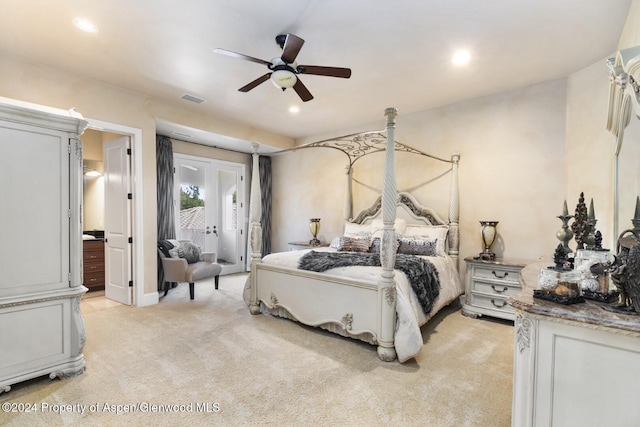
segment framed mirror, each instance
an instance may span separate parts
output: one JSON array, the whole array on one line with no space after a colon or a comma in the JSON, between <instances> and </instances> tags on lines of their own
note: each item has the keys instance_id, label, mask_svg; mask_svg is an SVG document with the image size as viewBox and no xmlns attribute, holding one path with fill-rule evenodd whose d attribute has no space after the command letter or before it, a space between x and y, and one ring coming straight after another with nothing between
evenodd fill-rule
<instances>
[{"instance_id":1,"label":"framed mirror","mask_svg":"<svg viewBox=\"0 0 640 427\"><path fill-rule=\"evenodd\" d=\"M632 228L631 221L634 217L637 197L640 196L640 46L622 50L617 53L616 57L609 60L610 84L609 114L606 128L616 136L616 146L614 162L614 234L616 240L622 231Z\"/></svg>"},{"instance_id":2,"label":"framed mirror","mask_svg":"<svg viewBox=\"0 0 640 427\"><path fill-rule=\"evenodd\" d=\"M616 239L622 231L632 228L631 220L634 218L636 202L637 197L640 196L640 119L633 112L629 125L625 128L619 151L616 156L616 161L617 201L614 205L615 218L614 223Z\"/></svg>"}]
</instances>

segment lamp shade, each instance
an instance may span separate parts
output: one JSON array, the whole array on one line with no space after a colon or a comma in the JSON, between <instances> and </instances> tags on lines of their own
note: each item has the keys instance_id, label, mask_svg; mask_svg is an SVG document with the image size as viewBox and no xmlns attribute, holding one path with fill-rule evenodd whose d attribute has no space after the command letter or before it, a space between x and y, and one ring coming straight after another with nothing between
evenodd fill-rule
<instances>
[{"instance_id":1,"label":"lamp shade","mask_svg":"<svg viewBox=\"0 0 640 427\"><path fill-rule=\"evenodd\" d=\"M288 70L274 70L271 75L271 80L276 87L285 89L293 87L297 81L296 74Z\"/></svg>"}]
</instances>

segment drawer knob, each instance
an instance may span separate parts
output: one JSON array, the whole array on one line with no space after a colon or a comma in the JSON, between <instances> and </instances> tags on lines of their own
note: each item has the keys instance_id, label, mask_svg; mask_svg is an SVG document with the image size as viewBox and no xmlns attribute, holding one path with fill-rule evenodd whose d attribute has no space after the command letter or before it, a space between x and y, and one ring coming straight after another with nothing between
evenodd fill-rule
<instances>
[{"instance_id":1,"label":"drawer knob","mask_svg":"<svg viewBox=\"0 0 640 427\"><path fill-rule=\"evenodd\" d=\"M504 287L502 290L496 289L495 285L493 284L492 283L491 288L497 293L503 293L507 291L508 289L508 287Z\"/></svg>"},{"instance_id":2,"label":"drawer knob","mask_svg":"<svg viewBox=\"0 0 640 427\"><path fill-rule=\"evenodd\" d=\"M498 308L502 308L506 305L506 301L501 300L501 305L496 304L496 301L493 299L491 299L492 304L496 307Z\"/></svg>"},{"instance_id":3,"label":"drawer knob","mask_svg":"<svg viewBox=\"0 0 640 427\"><path fill-rule=\"evenodd\" d=\"M501 279L502 279L508 276L508 272L504 272L504 275L503 276L499 276L495 271L492 271L492 273L496 278Z\"/></svg>"}]
</instances>

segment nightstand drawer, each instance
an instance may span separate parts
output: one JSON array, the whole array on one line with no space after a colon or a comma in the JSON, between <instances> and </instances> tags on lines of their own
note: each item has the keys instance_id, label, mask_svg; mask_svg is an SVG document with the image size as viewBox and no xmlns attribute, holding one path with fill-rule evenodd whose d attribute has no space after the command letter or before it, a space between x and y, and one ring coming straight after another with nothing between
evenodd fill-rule
<instances>
[{"instance_id":1,"label":"nightstand drawer","mask_svg":"<svg viewBox=\"0 0 640 427\"><path fill-rule=\"evenodd\" d=\"M519 283L511 283L505 281L501 283L495 283L485 282L478 280L473 280L471 287L472 287L471 291L481 292L481 293L494 295L507 297L506 296L518 294L522 291Z\"/></svg>"},{"instance_id":2,"label":"nightstand drawer","mask_svg":"<svg viewBox=\"0 0 640 427\"><path fill-rule=\"evenodd\" d=\"M508 268L502 265L498 266L476 266L478 265L472 267L472 274L473 278L482 279L489 279L495 281L499 281L507 283L511 283L517 286L520 286L519 277L520 269Z\"/></svg>"},{"instance_id":3,"label":"nightstand drawer","mask_svg":"<svg viewBox=\"0 0 640 427\"><path fill-rule=\"evenodd\" d=\"M511 306L507 304L507 301L505 297L495 296L475 293L471 293L470 298L470 304L477 307L482 308L501 311L507 313L514 313L515 311Z\"/></svg>"},{"instance_id":4,"label":"nightstand drawer","mask_svg":"<svg viewBox=\"0 0 640 427\"><path fill-rule=\"evenodd\" d=\"M465 302L462 308L462 314L472 317L486 315L506 319L513 320L515 316L515 310L507 304L507 297L521 293L520 272L527 262L502 259L497 259L489 261L469 257L465 259L467 266L467 271L465 283Z\"/></svg>"}]
</instances>

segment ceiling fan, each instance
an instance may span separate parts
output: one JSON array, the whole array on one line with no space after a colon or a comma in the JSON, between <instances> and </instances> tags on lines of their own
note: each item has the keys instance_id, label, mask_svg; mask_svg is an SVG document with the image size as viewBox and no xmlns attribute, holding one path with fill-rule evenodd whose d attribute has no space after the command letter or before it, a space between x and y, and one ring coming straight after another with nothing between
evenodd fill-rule
<instances>
[{"instance_id":1,"label":"ceiling fan","mask_svg":"<svg viewBox=\"0 0 640 427\"><path fill-rule=\"evenodd\" d=\"M266 65L270 71L262 76L239 89L240 92L247 92L264 82L270 79L278 87L284 91L288 88L293 88L299 96L305 102L309 101L314 98L306 87L297 76L301 74L317 75L344 78L350 78L352 72L349 68L303 65L298 65L295 60L300 50L304 43L303 39L293 34L282 34L275 37L277 44L283 49L282 56L273 58L270 62L242 54L218 48L214 49L215 53L221 54Z\"/></svg>"}]
</instances>

